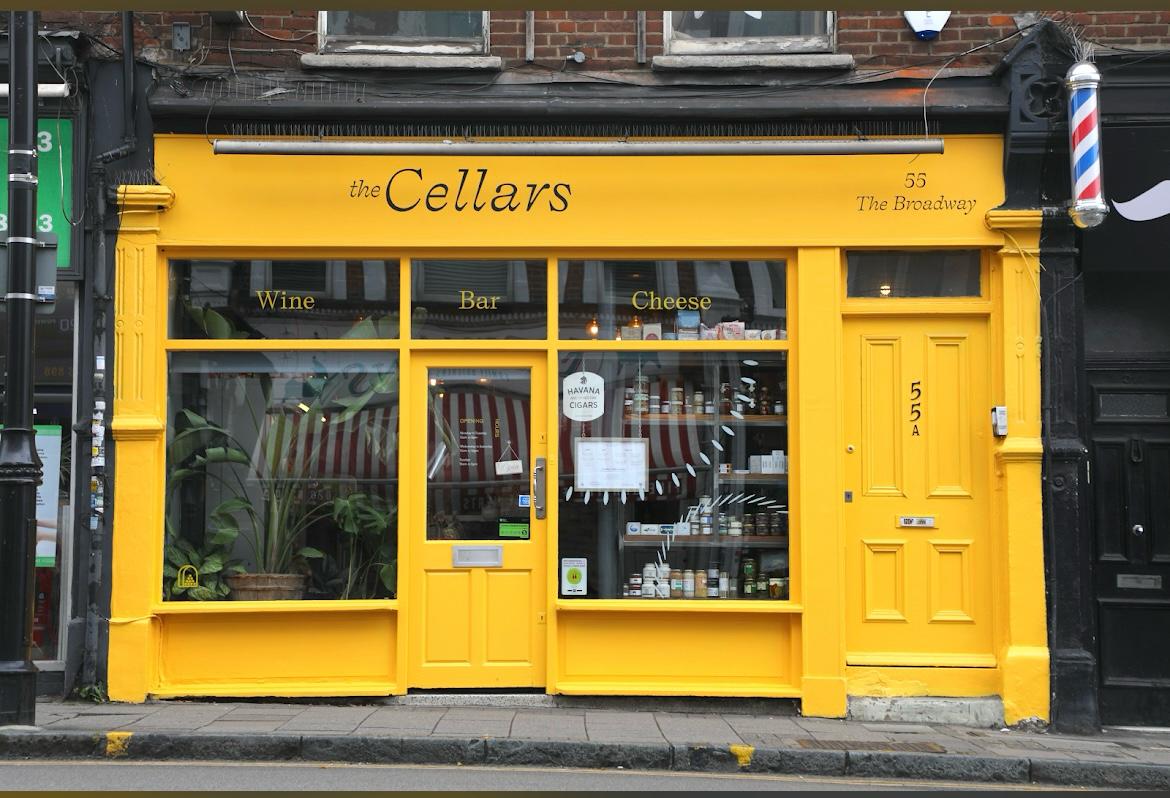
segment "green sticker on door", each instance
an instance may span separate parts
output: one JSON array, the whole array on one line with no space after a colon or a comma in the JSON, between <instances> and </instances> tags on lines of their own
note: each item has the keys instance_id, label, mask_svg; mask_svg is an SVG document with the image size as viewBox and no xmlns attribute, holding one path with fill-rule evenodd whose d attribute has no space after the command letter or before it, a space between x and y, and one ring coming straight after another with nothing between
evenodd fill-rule
<instances>
[{"instance_id":1,"label":"green sticker on door","mask_svg":"<svg viewBox=\"0 0 1170 798\"><path fill-rule=\"evenodd\" d=\"M529 527L529 523L518 523L499 521L498 533L501 538L508 538L529 539L530 535Z\"/></svg>"}]
</instances>

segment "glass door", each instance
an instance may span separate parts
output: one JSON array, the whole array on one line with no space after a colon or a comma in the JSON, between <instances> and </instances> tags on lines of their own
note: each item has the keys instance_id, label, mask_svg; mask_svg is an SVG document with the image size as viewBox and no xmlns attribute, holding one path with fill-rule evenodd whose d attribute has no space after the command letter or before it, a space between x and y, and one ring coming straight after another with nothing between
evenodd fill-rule
<instances>
[{"instance_id":1,"label":"glass door","mask_svg":"<svg viewBox=\"0 0 1170 798\"><path fill-rule=\"evenodd\" d=\"M531 354L442 354L416 355L412 371L416 413L410 463L426 489L412 496L411 556L411 686L435 688L540 686L544 684L546 587L545 489L545 359Z\"/></svg>"}]
</instances>

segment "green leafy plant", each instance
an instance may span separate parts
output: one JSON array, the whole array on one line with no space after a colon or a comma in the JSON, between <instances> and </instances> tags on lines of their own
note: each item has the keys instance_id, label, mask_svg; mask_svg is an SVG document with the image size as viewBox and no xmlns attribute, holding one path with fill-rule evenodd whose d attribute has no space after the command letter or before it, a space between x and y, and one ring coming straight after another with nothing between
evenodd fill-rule
<instances>
[{"instance_id":1,"label":"green leafy plant","mask_svg":"<svg viewBox=\"0 0 1170 798\"><path fill-rule=\"evenodd\" d=\"M370 499L312 503L305 495L312 465L317 462L324 436L308 436L310 450L302 457L290 456L298 444L298 425L304 419L329 418L331 424L342 425L366 408L375 397L388 395L393 386L393 374L378 374L362 380L346 374L308 377L304 383L314 395L297 403L272 401L272 377L259 374L259 396L245 392L242 397L252 417L257 441L255 457L233 432L190 409L179 410L167 455L173 483L198 477L206 483L217 482L230 496L208 516L211 532L204 546L181 545L178 535L173 539L174 568L196 559L214 568L239 539L248 546L256 574L309 573L308 561L325 559L325 553L303 543L311 525L333 515L353 544L355 556L347 558L346 592L351 592L376 562L379 570L389 566L389 557L376 551L366 566L358 563L359 542L370 537L376 524L382 537L386 529L387 508L377 508ZM232 565L228 573L244 571Z\"/></svg>"},{"instance_id":2,"label":"green leafy plant","mask_svg":"<svg viewBox=\"0 0 1170 798\"><path fill-rule=\"evenodd\" d=\"M386 501L374 495L361 493L336 498L332 504L332 518L345 537L342 548L346 569L346 579L340 598L351 598L356 590L361 589L365 597L373 594L371 583L375 578L390 594L395 590L397 561L386 533L391 524L394 512Z\"/></svg>"}]
</instances>

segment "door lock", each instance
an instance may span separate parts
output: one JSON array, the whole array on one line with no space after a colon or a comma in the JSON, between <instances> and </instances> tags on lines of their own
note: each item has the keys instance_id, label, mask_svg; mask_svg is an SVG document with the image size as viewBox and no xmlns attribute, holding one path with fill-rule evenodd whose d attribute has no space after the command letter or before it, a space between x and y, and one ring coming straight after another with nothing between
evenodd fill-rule
<instances>
[{"instance_id":1,"label":"door lock","mask_svg":"<svg viewBox=\"0 0 1170 798\"><path fill-rule=\"evenodd\" d=\"M1136 524L1132 526L1132 531L1135 536L1142 536L1144 533L1144 526L1141 524Z\"/></svg>"}]
</instances>

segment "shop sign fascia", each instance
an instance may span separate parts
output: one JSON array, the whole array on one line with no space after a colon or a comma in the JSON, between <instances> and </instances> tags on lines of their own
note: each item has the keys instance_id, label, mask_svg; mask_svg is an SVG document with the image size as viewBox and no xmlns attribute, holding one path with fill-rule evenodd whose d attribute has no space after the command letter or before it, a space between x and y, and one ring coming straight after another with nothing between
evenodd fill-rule
<instances>
[{"instance_id":1,"label":"shop sign fascia","mask_svg":"<svg viewBox=\"0 0 1170 798\"><path fill-rule=\"evenodd\" d=\"M942 246L994 246L1002 242L982 223L985 213L1003 203L1002 136L970 135L946 138L944 155L582 157L578 156L324 156L214 155L203 136L165 135L156 137L156 166L176 196L197 198L214 192L215 202L184 202L169 212L164 238L168 244L199 244L214 229L219 247L255 247L264 230L282 231L275 239L287 248L337 245L337 231L345 230L344 246L357 248L414 247L450 248L452 228L460 229L460 240L479 247L571 248L587 240L591 246L622 248L710 248L715 240L723 247L828 246L878 246L900 241L925 239Z\"/></svg>"}]
</instances>

